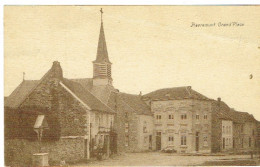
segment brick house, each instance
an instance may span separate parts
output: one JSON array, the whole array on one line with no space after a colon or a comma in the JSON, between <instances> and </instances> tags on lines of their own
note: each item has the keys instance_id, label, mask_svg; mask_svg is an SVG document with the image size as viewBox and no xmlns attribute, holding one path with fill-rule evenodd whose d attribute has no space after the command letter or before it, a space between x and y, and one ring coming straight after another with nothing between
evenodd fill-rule
<instances>
[{"instance_id":1,"label":"brick house","mask_svg":"<svg viewBox=\"0 0 260 167\"><path fill-rule=\"evenodd\" d=\"M175 150L180 153L205 152L211 152L211 100L205 96L191 89L191 87L178 87L176 88L171 88L161 89L147 94L143 96L143 100L151 106L151 111L154 115L154 136L156 136L156 145L154 145L154 149L161 150L170 148Z\"/></svg>"}]
</instances>

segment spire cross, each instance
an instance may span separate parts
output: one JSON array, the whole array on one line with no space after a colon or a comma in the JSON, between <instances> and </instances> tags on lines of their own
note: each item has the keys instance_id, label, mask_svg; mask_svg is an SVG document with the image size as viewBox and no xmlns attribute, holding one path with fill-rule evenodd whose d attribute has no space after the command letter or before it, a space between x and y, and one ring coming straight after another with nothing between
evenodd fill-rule
<instances>
[{"instance_id":1,"label":"spire cross","mask_svg":"<svg viewBox=\"0 0 260 167\"><path fill-rule=\"evenodd\" d=\"M101 22L103 22L103 17L102 19L103 11L101 7L100 11L101 15Z\"/></svg>"}]
</instances>

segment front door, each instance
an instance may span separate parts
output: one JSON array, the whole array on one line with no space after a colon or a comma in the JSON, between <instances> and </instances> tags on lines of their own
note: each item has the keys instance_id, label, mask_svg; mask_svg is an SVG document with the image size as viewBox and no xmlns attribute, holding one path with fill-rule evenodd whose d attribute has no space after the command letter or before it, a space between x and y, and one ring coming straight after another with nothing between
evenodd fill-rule
<instances>
[{"instance_id":1,"label":"front door","mask_svg":"<svg viewBox=\"0 0 260 167\"><path fill-rule=\"evenodd\" d=\"M161 132L157 132L156 135L156 150L161 150Z\"/></svg>"},{"instance_id":2,"label":"front door","mask_svg":"<svg viewBox=\"0 0 260 167\"><path fill-rule=\"evenodd\" d=\"M149 149L152 150L152 135L149 135Z\"/></svg>"},{"instance_id":3,"label":"front door","mask_svg":"<svg viewBox=\"0 0 260 167\"><path fill-rule=\"evenodd\" d=\"M199 132L196 132L196 151L199 151Z\"/></svg>"}]
</instances>

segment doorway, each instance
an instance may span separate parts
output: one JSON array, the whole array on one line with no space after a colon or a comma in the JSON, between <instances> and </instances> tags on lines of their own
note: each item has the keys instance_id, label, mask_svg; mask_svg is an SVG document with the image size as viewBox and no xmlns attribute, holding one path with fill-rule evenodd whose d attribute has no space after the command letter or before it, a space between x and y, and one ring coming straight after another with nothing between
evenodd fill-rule
<instances>
[{"instance_id":1,"label":"doorway","mask_svg":"<svg viewBox=\"0 0 260 167\"><path fill-rule=\"evenodd\" d=\"M161 132L156 132L156 150L161 150Z\"/></svg>"},{"instance_id":2,"label":"doorway","mask_svg":"<svg viewBox=\"0 0 260 167\"><path fill-rule=\"evenodd\" d=\"M152 150L152 135L149 135L149 149Z\"/></svg>"},{"instance_id":3,"label":"doorway","mask_svg":"<svg viewBox=\"0 0 260 167\"><path fill-rule=\"evenodd\" d=\"M196 132L196 151L199 151L199 132Z\"/></svg>"}]
</instances>

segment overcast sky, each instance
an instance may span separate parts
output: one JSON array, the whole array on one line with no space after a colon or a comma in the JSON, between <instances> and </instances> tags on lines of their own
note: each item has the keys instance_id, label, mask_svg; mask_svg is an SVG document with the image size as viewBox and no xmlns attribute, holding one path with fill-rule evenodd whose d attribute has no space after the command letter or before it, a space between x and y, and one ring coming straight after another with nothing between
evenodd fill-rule
<instances>
[{"instance_id":1,"label":"overcast sky","mask_svg":"<svg viewBox=\"0 0 260 167\"><path fill-rule=\"evenodd\" d=\"M195 90L213 99L220 97L231 107L239 111L250 112L260 121L260 48L260 24L259 20L260 14L259 6L245 7L240 6L234 7L220 7L162 6L103 6L104 27L110 61L112 62L112 75L115 87L123 92L138 94L140 90L144 94L162 88L185 86L191 86ZM92 78L92 61L95 60L100 24L100 6L10 6L4 8L4 65L5 81L4 95L8 96L22 81L22 72L26 73L25 78L29 80L39 80L50 68L54 60L60 61L65 78ZM244 26L235 26L219 27L218 22L225 23L236 22L244 24ZM216 24L211 27L191 27L192 22L199 24ZM249 74L253 74L253 78L249 79Z\"/></svg>"}]
</instances>

